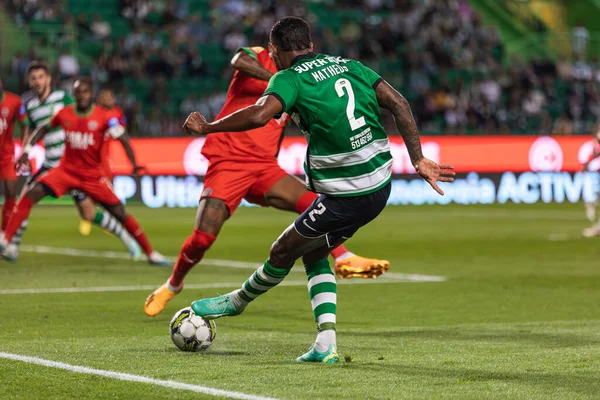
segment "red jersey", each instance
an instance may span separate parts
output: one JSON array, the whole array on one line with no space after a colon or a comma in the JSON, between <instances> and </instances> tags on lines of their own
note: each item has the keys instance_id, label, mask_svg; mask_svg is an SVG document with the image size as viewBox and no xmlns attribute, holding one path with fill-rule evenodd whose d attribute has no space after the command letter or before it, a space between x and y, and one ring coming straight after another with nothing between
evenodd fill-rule
<instances>
[{"instance_id":1,"label":"red jersey","mask_svg":"<svg viewBox=\"0 0 600 400\"><path fill-rule=\"evenodd\" d=\"M113 176L112 171L112 166L110 162L110 153L109 153L111 138L109 137L106 144L103 146L102 151L101 158L103 163L102 165L103 175L108 178L112 180ZM108 114L112 117L116 117L119 122L125 129L127 125L127 120L124 111L116 106L110 109L105 109Z\"/></svg>"},{"instance_id":2,"label":"red jersey","mask_svg":"<svg viewBox=\"0 0 600 400\"><path fill-rule=\"evenodd\" d=\"M25 109L22 104L21 100L19 96L6 91L0 93L0 163L12 162L14 158L14 148L13 135L15 122L25 123L26 117Z\"/></svg>"},{"instance_id":3,"label":"red jersey","mask_svg":"<svg viewBox=\"0 0 600 400\"><path fill-rule=\"evenodd\" d=\"M93 105L90 111L84 115L77 113L75 103L64 108L53 117L48 124L49 128L60 126L65 130L65 151L60 162L60 167L77 176L88 177L92 179L104 176L102 166L102 158L103 150L109 137L116 138L122 135L125 131L116 118L100 107Z\"/></svg>"},{"instance_id":4,"label":"red jersey","mask_svg":"<svg viewBox=\"0 0 600 400\"><path fill-rule=\"evenodd\" d=\"M285 114L278 120L273 119L264 127L242 132L222 132L208 135L203 146L202 153L209 160L221 159L246 161L250 158L256 160L273 159L277 155L287 117ZM225 103L221 111L215 118L219 119L248 106L255 104L267 88L269 82L256 79L236 70L228 90ZM278 71L267 49L260 47L252 47L241 49L257 60L262 67L273 73Z\"/></svg>"}]
</instances>

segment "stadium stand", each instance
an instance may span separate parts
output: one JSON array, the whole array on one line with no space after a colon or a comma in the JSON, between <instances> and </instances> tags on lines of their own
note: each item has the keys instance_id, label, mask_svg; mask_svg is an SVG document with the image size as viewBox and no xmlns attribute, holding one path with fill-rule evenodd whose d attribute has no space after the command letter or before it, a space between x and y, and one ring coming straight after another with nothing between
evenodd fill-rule
<instances>
[{"instance_id":1,"label":"stadium stand","mask_svg":"<svg viewBox=\"0 0 600 400\"><path fill-rule=\"evenodd\" d=\"M379 72L410 100L422 134L587 134L600 115L599 66L597 58L587 59L590 35L583 24L577 25L568 40L568 50L560 53L538 38L551 30L551 23L528 16L510 15L515 10L484 0L375 0L290 2L274 0L254 1L232 0L12 0L8 12L14 24L26 33L20 48L15 48L10 66L14 84L24 91L23 73L27 62L38 57L49 59L57 64L57 78L65 88L74 74L90 72L98 84L113 86L131 121L134 134L152 136L180 135L181 118L194 109L213 117L221 107L232 70L226 66L238 46L266 45L271 24L282 15L301 15L313 23L315 47L321 52L359 59ZM527 51L517 51L528 43Z\"/></svg>"}]
</instances>

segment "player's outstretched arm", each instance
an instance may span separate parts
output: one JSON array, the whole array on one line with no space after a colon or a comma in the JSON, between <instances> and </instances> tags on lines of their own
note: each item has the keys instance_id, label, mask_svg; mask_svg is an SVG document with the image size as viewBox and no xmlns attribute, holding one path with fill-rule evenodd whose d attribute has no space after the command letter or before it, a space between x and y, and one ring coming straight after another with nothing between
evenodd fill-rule
<instances>
[{"instance_id":1,"label":"player's outstretched arm","mask_svg":"<svg viewBox=\"0 0 600 400\"><path fill-rule=\"evenodd\" d=\"M145 167L137 165L137 162L134 151L131 145L129 136L126 133L119 136L118 139L122 146L125 152L127 157L131 164L133 168L133 174L137 174L145 170Z\"/></svg>"},{"instance_id":2,"label":"player's outstretched arm","mask_svg":"<svg viewBox=\"0 0 600 400\"><path fill-rule=\"evenodd\" d=\"M252 57L247 53L243 51L239 51L231 60L231 64L234 68L243 73L253 78L265 81L269 81L273 74L273 73L264 68L257 60Z\"/></svg>"},{"instance_id":3,"label":"player's outstretched arm","mask_svg":"<svg viewBox=\"0 0 600 400\"><path fill-rule=\"evenodd\" d=\"M15 171L21 171L25 169L29 169L30 167L28 155L34 145L44 137L48 130L47 125L42 125L34 130L32 134L23 142L23 151L21 155L17 160L15 164Z\"/></svg>"},{"instance_id":4,"label":"player's outstretched arm","mask_svg":"<svg viewBox=\"0 0 600 400\"><path fill-rule=\"evenodd\" d=\"M283 111L283 107L280 101L272 95L265 95L258 100L256 104L237 111L219 120L209 123L206 120L200 113L194 112L190 114L183 125L183 129L189 134L204 135L219 132L232 132L245 131L262 127L266 125L270 120Z\"/></svg>"},{"instance_id":5,"label":"player's outstretched arm","mask_svg":"<svg viewBox=\"0 0 600 400\"><path fill-rule=\"evenodd\" d=\"M397 128L403 138L412 163L419 175L429 183L440 195L444 194L435 181L450 182L454 180L455 173L453 171L454 167L450 165L439 165L433 161L428 159L423 156L421 146L419 132L413 117L409 103L403 96L390 85L386 81L382 81L376 88L376 95L380 107L389 110L393 114Z\"/></svg>"}]
</instances>

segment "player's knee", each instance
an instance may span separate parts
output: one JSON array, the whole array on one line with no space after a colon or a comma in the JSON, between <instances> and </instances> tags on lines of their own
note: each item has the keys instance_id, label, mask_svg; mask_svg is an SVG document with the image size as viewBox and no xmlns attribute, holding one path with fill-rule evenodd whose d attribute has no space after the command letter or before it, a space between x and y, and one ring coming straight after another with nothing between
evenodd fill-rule
<instances>
[{"instance_id":1,"label":"player's knee","mask_svg":"<svg viewBox=\"0 0 600 400\"><path fill-rule=\"evenodd\" d=\"M117 204L119 205L108 207L106 207L106 210L112 215L121 223L125 223L125 222L128 217L128 215L126 211L124 206L121 204Z\"/></svg>"},{"instance_id":2,"label":"player's knee","mask_svg":"<svg viewBox=\"0 0 600 400\"><path fill-rule=\"evenodd\" d=\"M25 194L25 196L34 202L37 202L47 195L53 196L54 194L51 189L39 183L38 183L31 187Z\"/></svg>"},{"instance_id":3,"label":"player's knee","mask_svg":"<svg viewBox=\"0 0 600 400\"><path fill-rule=\"evenodd\" d=\"M280 268L286 268L294 261L290 259L288 249L285 243L279 239L274 242L271 248L269 256L269 262L272 266Z\"/></svg>"},{"instance_id":4,"label":"player's knee","mask_svg":"<svg viewBox=\"0 0 600 400\"><path fill-rule=\"evenodd\" d=\"M95 219L96 211L94 207L79 207L79 209L80 217L85 220L91 222Z\"/></svg>"},{"instance_id":5,"label":"player's knee","mask_svg":"<svg viewBox=\"0 0 600 400\"><path fill-rule=\"evenodd\" d=\"M217 236L214 236L201 230L195 229L191 235L189 236L184 244L185 249L186 247L186 252L199 253L203 253L210 248L215 241Z\"/></svg>"}]
</instances>

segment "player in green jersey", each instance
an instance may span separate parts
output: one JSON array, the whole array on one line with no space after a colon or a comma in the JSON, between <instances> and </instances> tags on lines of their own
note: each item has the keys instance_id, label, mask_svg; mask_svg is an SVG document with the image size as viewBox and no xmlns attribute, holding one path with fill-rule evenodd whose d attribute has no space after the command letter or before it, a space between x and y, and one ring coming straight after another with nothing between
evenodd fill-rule
<instances>
[{"instance_id":1,"label":"player in green jersey","mask_svg":"<svg viewBox=\"0 0 600 400\"><path fill-rule=\"evenodd\" d=\"M314 53L308 24L300 18L286 17L276 23L271 30L269 48L280 72L271 78L268 88L256 104L211 123L198 113L191 113L183 127L189 133L203 135L222 131L235 132L259 127L283 112L287 112L301 128L308 142L305 170L307 187L321 195L273 244L267 261L238 290L215 298L198 300L192 303L193 311L207 319L240 314L249 303L282 281L298 258L302 257L308 279L309 294L318 330L316 341L307 353L297 358L298 362L336 363L339 359L336 347L336 282L326 258L331 249L347 240L361 227L373 220L385 207L391 188L392 159L387 134L382 125L380 107L392 112L415 169L439 194L444 194L435 181L453 182L453 166L438 164L422 156L419 134L407 100L377 74L357 61Z\"/></svg>"},{"instance_id":2,"label":"player in green jersey","mask_svg":"<svg viewBox=\"0 0 600 400\"><path fill-rule=\"evenodd\" d=\"M43 126L56 114L66 106L73 103L71 96L63 90L57 89L52 89L50 69L46 62L32 61L28 67L27 73L29 85L36 95L25 106L27 117L27 125L32 129ZM116 218L107 212L97 209L93 201L83 192L76 190L71 193L82 220L81 230L83 234L89 233L88 227L90 223L95 223L119 238L132 256L138 259L141 255L141 250L136 242L127 232ZM42 176L58 165L65 149L65 133L61 126L50 130L44 137L45 157L42 165L35 174L29 177L23 189L21 196ZM6 259L14 262L18 257L22 237L28 225L28 220L25 220L13 238L11 243L6 249L3 255ZM25 129L22 136L22 143L26 143L29 136L29 129Z\"/></svg>"}]
</instances>

